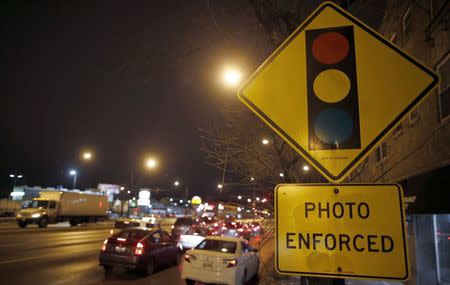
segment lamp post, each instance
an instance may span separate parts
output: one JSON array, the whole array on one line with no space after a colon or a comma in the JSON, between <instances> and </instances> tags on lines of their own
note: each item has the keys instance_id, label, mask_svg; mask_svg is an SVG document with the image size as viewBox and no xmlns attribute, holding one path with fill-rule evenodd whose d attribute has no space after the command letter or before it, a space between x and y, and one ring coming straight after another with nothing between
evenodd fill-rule
<instances>
[{"instance_id":1,"label":"lamp post","mask_svg":"<svg viewBox=\"0 0 450 285\"><path fill-rule=\"evenodd\" d=\"M77 188L76 187L77 177L77 171L72 169L72 170L69 171L69 173L72 177L73 175L73 189Z\"/></svg>"},{"instance_id":2,"label":"lamp post","mask_svg":"<svg viewBox=\"0 0 450 285\"><path fill-rule=\"evenodd\" d=\"M9 177L12 178L13 178L13 190L12 190L13 192L16 185L17 181L17 180L22 178L23 176L24 175L20 175L10 174Z\"/></svg>"}]
</instances>

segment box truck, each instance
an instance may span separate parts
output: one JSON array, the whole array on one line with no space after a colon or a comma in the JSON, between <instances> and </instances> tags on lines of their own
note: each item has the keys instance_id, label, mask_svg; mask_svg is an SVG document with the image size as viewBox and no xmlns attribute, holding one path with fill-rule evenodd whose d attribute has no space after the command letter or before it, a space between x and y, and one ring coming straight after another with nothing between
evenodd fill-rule
<instances>
[{"instance_id":1,"label":"box truck","mask_svg":"<svg viewBox=\"0 0 450 285\"><path fill-rule=\"evenodd\" d=\"M23 228L30 224L38 224L39 227L44 228L49 224L65 221L69 221L71 226L74 226L81 223L96 222L105 218L109 207L107 196L95 193L62 191L54 191L50 192L41 192L39 198L34 198L27 208L22 209L17 213L16 217L19 227Z\"/></svg>"}]
</instances>

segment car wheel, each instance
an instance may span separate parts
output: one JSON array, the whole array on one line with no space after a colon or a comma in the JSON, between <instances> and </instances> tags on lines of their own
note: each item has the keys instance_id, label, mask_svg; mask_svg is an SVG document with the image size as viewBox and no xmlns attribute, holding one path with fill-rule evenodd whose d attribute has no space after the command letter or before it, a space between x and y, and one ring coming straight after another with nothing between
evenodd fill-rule
<instances>
[{"instance_id":1,"label":"car wheel","mask_svg":"<svg viewBox=\"0 0 450 285\"><path fill-rule=\"evenodd\" d=\"M186 281L185 279L186 285L194 285L196 281L190 279L186 279Z\"/></svg>"},{"instance_id":2,"label":"car wheel","mask_svg":"<svg viewBox=\"0 0 450 285\"><path fill-rule=\"evenodd\" d=\"M153 259L150 258L147 263L145 269L145 274L148 275L148 276L153 274L155 268Z\"/></svg>"},{"instance_id":3,"label":"car wheel","mask_svg":"<svg viewBox=\"0 0 450 285\"><path fill-rule=\"evenodd\" d=\"M103 265L104 270L107 272L111 271L113 267L114 266L108 265Z\"/></svg>"},{"instance_id":4,"label":"car wheel","mask_svg":"<svg viewBox=\"0 0 450 285\"><path fill-rule=\"evenodd\" d=\"M48 224L48 220L47 217L43 217L39 222L38 226L40 227L38 228L46 228Z\"/></svg>"},{"instance_id":5,"label":"car wheel","mask_svg":"<svg viewBox=\"0 0 450 285\"><path fill-rule=\"evenodd\" d=\"M18 222L19 227L21 228L25 228L27 225L27 223L25 222Z\"/></svg>"}]
</instances>

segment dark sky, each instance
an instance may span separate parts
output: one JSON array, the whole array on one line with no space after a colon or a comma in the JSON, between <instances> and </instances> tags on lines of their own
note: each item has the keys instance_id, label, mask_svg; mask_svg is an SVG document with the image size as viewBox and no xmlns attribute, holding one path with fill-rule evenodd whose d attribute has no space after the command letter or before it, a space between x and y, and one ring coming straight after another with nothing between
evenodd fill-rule
<instances>
[{"instance_id":1,"label":"dark sky","mask_svg":"<svg viewBox=\"0 0 450 285\"><path fill-rule=\"evenodd\" d=\"M94 186L99 182L126 184L130 183L130 174L134 168L136 182L143 184L166 183L173 177L180 177L193 192L204 193L212 191L221 173L205 165L196 128L207 126L217 118L224 100L236 100L232 90L224 90L218 79L224 64L239 64L248 72L254 69L268 53L268 44L247 0L235 1L156 1L1 1L1 82L0 127L1 134L0 153L0 189L3 196L9 191L11 184L9 173L23 173L27 185L54 186L58 185L71 186L71 179L66 172L72 167L79 170L79 184L82 188ZM161 159L161 165L157 173L150 174L142 170L142 160L145 153L154 153ZM87 147L94 151L96 159L87 165L80 161L80 152Z\"/></svg>"}]
</instances>

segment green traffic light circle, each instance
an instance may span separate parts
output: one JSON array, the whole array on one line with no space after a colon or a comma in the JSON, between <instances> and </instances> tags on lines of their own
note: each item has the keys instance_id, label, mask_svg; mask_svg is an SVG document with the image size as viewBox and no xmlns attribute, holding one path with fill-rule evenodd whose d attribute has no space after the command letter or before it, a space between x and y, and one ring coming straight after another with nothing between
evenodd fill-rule
<instances>
[{"instance_id":1,"label":"green traffic light circle","mask_svg":"<svg viewBox=\"0 0 450 285\"><path fill-rule=\"evenodd\" d=\"M345 98L348 94L350 90L350 81L347 75L343 72L339 70L335 69L329 69L320 73L315 79L313 85L313 89L316 96L321 100L328 103L335 103L340 101Z\"/></svg>"}]
</instances>

